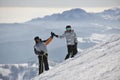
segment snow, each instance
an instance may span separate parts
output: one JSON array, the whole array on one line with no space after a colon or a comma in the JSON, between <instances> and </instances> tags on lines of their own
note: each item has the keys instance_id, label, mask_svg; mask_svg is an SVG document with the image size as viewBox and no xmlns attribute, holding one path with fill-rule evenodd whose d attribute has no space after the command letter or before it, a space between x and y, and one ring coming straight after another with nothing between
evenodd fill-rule
<instances>
[{"instance_id":1,"label":"snow","mask_svg":"<svg viewBox=\"0 0 120 80\"><path fill-rule=\"evenodd\" d=\"M91 42L99 43L105 41L106 39L105 38L109 35L106 36L105 34L101 34L93 33L90 38Z\"/></svg>"},{"instance_id":2,"label":"snow","mask_svg":"<svg viewBox=\"0 0 120 80\"><path fill-rule=\"evenodd\" d=\"M46 18L37 18L27 22L23 23L5 24L0 24L0 63L3 64L13 64L17 63L18 64L23 63L27 63L31 58L35 61L37 61L36 56L34 53L33 47L34 45L34 37L37 36L41 37L42 39L46 39L50 36L50 32L52 31L59 35L63 34L65 29L66 24L67 25L71 25L78 37L78 46L80 50L83 50L91 47L100 42L104 41L104 35L106 39L106 35L110 34L119 34L120 32L120 27L119 18L118 21L114 20L113 21L101 19L101 15L104 15L105 15L102 11L100 16L99 14L90 13L83 11L85 10L79 9L78 8L76 9L68 10L62 13L58 14L49 15L48 20L43 20ZM66 43L65 39L61 40L57 39L54 38L54 39L48 47L49 57L49 59L51 59L55 61L63 61L65 54L66 56L67 51L66 47ZM118 10L107 11L107 14L116 15L116 12L119 12L119 8ZM116 16L112 17L114 18L118 17ZM55 19L55 21L53 20L50 19ZM58 55L59 53L59 57L57 57ZM63 52L58 52L61 51ZM57 56L56 54L57 52Z\"/></svg>"},{"instance_id":3,"label":"snow","mask_svg":"<svg viewBox=\"0 0 120 80\"><path fill-rule=\"evenodd\" d=\"M82 52L83 50L79 48L78 49L77 48L78 52Z\"/></svg>"},{"instance_id":4,"label":"snow","mask_svg":"<svg viewBox=\"0 0 120 80\"><path fill-rule=\"evenodd\" d=\"M85 41L84 42L83 38L79 37L77 37L78 42L80 42L84 43Z\"/></svg>"},{"instance_id":5,"label":"snow","mask_svg":"<svg viewBox=\"0 0 120 80\"><path fill-rule=\"evenodd\" d=\"M101 43L91 48L84 51L80 54L79 54L74 58L69 59L61 63L53 68L47 72L45 72L39 76L36 77L31 80L120 80L120 48L120 35L113 35L115 36L111 36L108 41Z\"/></svg>"},{"instance_id":6,"label":"snow","mask_svg":"<svg viewBox=\"0 0 120 80\"><path fill-rule=\"evenodd\" d=\"M39 67L38 63L31 61L27 62L29 63L15 64L0 64L0 79L5 80L29 80L36 76L37 74L38 76L38 67ZM58 63L53 62L55 61L50 61L49 59L49 65L51 70L53 67L54 66L58 64Z\"/></svg>"},{"instance_id":7,"label":"snow","mask_svg":"<svg viewBox=\"0 0 120 80\"><path fill-rule=\"evenodd\" d=\"M6 69L4 69L0 68L0 74L2 74L3 76L7 76L12 72L10 70Z\"/></svg>"},{"instance_id":8,"label":"snow","mask_svg":"<svg viewBox=\"0 0 120 80\"><path fill-rule=\"evenodd\" d=\"M26 74L28 64L26 63L27 64L23 63L25 64L0 64L0 79L7 80L22 80L24 78L25 72Z\"/></svg>"},{"instance_id":9,"label":"snow","mask_svg":"<svg viewBox=\"0 0 120 80\"><path fill-rule=\"evenodd\" d=\"M67 79L72 76L71 80L72 79L77 80L74 78L80 77L80 79L84 80L84 75L87 77L86 75L90 75L88 78L92 78L95 77L91 74L95 74L95 71L96 72L98 68L102 68L101 73L96 73L99 76L104 72L109 68L109 70L113 68L113 67L118 65L117 62L119 56L115 56L119 54L115 52L114 53L115 46L113 50L111 47L111 51L109 50L110 44L114 42L114 40L117 40L118 36L115 38L116 37L111 37L110 41L107 42L109 43L105 43L108 40L106 40L110 35L115 34L120 34L120 21L119 23L120 17L119 12L120 10L104 11L108 13L106 13L102 12L97 14L84 12L84 11L80 9L75 9L67 11L66 11L62 13L58 14L49 15L49 17L46 16L47 21L43 19L45 19L45 17L41 19L42 18L35 19L28 22L23 23L7 24L0 24L0 79L5 80L26 80L30 79L34 77L38 74L38 61L37 57L34 53L33 47L34 45L34 37L37 36L41 37L42 39L46 39L50 36L50 32L52 31L59 35L63 33L64 33L65 27L68 24L72 26L78 37L78 50L79 52L77 56L64 62L59 64L55 62L62 62L67 53L67 50L66 43L65 39L60 39L54 38L52 42L48 46L49 61L50 67L52 72L45 72L45 73L41 75L43 80L44 80L46 74L48 77L45 78L48 80L49 80L50 76L56 76L56 78L61 77L58 79L65 80L60 78L62 77ZM110 71L106 74L107 73L104 73L105 77L108 76L108 78L111 74L114 76L119 76L118 72L113 69L113 73L109 74ZM111 19L103 20L105 19L101 16L111 16ZM117 54L112 56L111 56L106 53L112 53L110 52ZM104 66L103 64L107 64L107 61L109 64L111 67ZM98 46L92 47L97 44L99 43L102 45L101 46L96 45ZM101 59L100 55L101 56L105 57L105 59ZM98 62L97 57L100 57ZM77 76L73 77L74 73ZM56 79L51 77L51 80L54 79L52 80ZM105 42L104 43L103 46L101 42ZM111 66L111 65L112 63L116 64ZM104 63L100 62L100 60L103 61ZM55 19L55 22L54 20L52 21L51 19ZM111 63L108 62L112 60ZM82 75L82 70L84 73ZM66 74L69 75L65 77ZM53 67L57 65L55 68ZM104 61L103 60L106 60L106 62ZM60 74L65 73L62 75ZM50 61L52 60L53 62ZM95 65L100 65L98 66Z\"/></svg>"}]
</instances>

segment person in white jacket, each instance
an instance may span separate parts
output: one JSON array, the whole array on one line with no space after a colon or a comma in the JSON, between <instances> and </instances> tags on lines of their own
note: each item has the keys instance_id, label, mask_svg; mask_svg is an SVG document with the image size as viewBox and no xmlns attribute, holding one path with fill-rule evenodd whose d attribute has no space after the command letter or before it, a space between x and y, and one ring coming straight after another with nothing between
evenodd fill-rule
<instances>
[{"instance_id":1,"label":"person in white jacket","mask_svg":"<svg viewBox=\"0 0 120 80\"><path fill-rule=\"evenodd\" d=\"M68 53L65 58L65 60L69 58L70 56L72 58L73 57L77 54L78 50L77 52L77 42L78 44L76 33L75 34L74 29L73 31L70 25L69 25L67 26L66 27L66 31L61 35L56 35L54 32L54 36L58 38L64 38L65 36L66 39L68 51Z\"/></svg>"}]
</instances>

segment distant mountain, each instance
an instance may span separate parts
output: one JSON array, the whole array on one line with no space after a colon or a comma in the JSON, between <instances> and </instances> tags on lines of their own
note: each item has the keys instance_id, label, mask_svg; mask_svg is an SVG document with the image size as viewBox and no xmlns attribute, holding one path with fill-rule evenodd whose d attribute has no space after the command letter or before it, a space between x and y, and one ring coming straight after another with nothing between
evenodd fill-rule
<instances>
[{"instance_id":1,"label":"distant mountain","mask_svg":"<svg viewBox=\"0 0 120 80\"><path fill-rule=\"evenodd\" d=\"M54 20L68 20L68 21L72 20L70 21L75 20L79 20L88 19L90 16L88 13L81 9L80 9L76 8L78 9L74 9L66 11L65 11L61 14L56 15L56 14L52 16L48 17L47 16L43 18L47 20L48 19L51 17L54 17L55 15L56 19Z\"/></svg>"},{"instance_id":2,"label":"distant mountain","mask_svg":"<svg viewBox=\"0 0 120 80\"><path fill-rule=\"evenodd\" d=\"M75 31L77 35L80 40L78 43L78 48L83 50L91 47L95 45L100 42L104 41L108 36L108 35L115 34L120 34L120 20L115 20L116 16L111 20L110 19L106 19L102 16L105 15L110 15L115 14L115 15L119 16L120 9L118 8L117 10L116 8L103 11L104 12L96 13L89 13L85 11L82 9L76 8L78 9L73 9L66 11L60 14L55 14L47 16L46 16L43 18L37 18L25 23L21 23L5 24L0 24L0 62L1 64L16 63L25 63L27 62L29 58L33 57L34 60L36 60L36 55L35 57L33 48L34 44L34 40L33 40L35 36L39 36L43 39L47 39L50 35L51 30L53 32L54 32L59 35L63 34L66 25L70 24ZM55 37L53 42L49 45L48 50L50 59L54 60L55 61L63 61L65 56L67 52L66 45L66 41L63 40L65 39L58 40ZM82 38L82 43L81 41ZM9 56L7 55L10 54ZM16 51L17 49L17 53Z\"/></svg>"},{"instance_id":3,"label":"distant mountain","mask_svg":"<svg viewBox=\"0 0 120 80\"><path fill-rule=\"evenodd\" d=\"M68 21L75 20L82 20L90 17L90 14L83 10L84 9L75 8L77 9L73 9L66 11L64 11L64 12L60 14L58 13L59 14L48 15L42 18L37 18L32 20L32 21L43 20L53 20L57 21L55 20L59 21L63 21L68 20Z\"/></svg>"},{"instance_id":4,"label":"distant mountain","mask_svg":"<svg viewBox=\"0 0 120 80\"><path fill-rule=\"evenodd\" d=\"M62 12L64 13L49 15L42 18L38 18L32 19L32 20L25 23L20 23L4 24L0 24L0 72L0 80L30 80L27 78L31 78L37 75L38 68L38 64L26 63L28 62L32 59L34 61L38 60L37 59L36 54L35 56L33 48L34 44L34 38L35 36L39 36L43 39L47 39L50 35L51 30L53 32L54 32L59 35L63 34L65 29L65 26L69 24L70 25L72 26L78 37L78 50L80 51L79 53L101 42L105 42L107 37L108 38L111 35L116 34L120 35L120 17L119 19L120 13L119 15L120 9L118 8L117 10L116 8L103 11L104 12L96 13L89 13L79 8L70 10L66 11ZM50 45L48 47L49 59L55 61L62 62L67 53L66 44L66 43L65 39L60 39L54 38ZM49 62L50 66L54 66L54 62ZM102 49L99 47L98 51L100 51ZM113 18L109 18L108 15L112 17ZM108 51L106 50L105 50L103 47L103 51ZM93 57L90 57L90 59L93 59ZM27 64L21 64L19 63L25 63ZM112 53L109 50L110 54ZM75 69L71 69L70 71L73 70ZM80 80L78 79L73 79L76 80ZM81 61L83 60L79 60L77 61ZM106 46L109 47L109 46L110 45ZM101 53L98 54L101 55ZM84 59L88 60L85 58L84 58ZM65 64L68 65L70 64ZM31 68L33 69L28 69ZM57 80L59 79L54 79Z\"/></svg>"},{"instance_id":5,"label":"distant mountain","mask_svg":"<svg viewBox=\"0 0 120 80\"><path fill-rule=\"evenodd\" d=\"M120 20L120 8L117 8L109 9L99 13L89 13L82 9L78 8L74 9L73 9L65 11L64 12L60 14L61 13L50 15L48 15L42 18L36 18L31 20L31 22L34 21L32 22L37 21L47 21L45 20L50 21L88 21L103 20L107 20L105 19L110 20Z\"/></svg>"},{"instance_id":6,"label":"distant mountain","mask_svg":"<svg viewBox=\"0 0 120 80\"><path fill-rule=\"evenodd\" d=\"M103 12L99 13L98 14L98 15L107 20L116 20L120 21L120 8L115 8L111 9L105 10Z\"/></svg>"}]
</instances>

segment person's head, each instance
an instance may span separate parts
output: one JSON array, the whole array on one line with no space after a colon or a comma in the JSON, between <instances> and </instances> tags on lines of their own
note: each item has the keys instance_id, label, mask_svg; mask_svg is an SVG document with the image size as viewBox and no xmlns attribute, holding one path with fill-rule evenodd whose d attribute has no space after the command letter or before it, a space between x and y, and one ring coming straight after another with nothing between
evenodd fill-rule
<instances>
[{"instance_id":1,"label":"person's head","mask_svg":"<svg viewBox=\"0 0 120 80\"><path fill-rule=\"evenodd\" d=\"M69 25L66 26L66 31L71 31L71 26Z\"/></svg>"},{"instance_id":2,"label":"person's head","mask_svg":"<svg viewBox=\"0 0 120 80\"><path fill-rule=\"evenodd\" d=\"M37 35L34 39L36 43L42 42L41 41L41 40Z\"/></svg>"}]
</instances>

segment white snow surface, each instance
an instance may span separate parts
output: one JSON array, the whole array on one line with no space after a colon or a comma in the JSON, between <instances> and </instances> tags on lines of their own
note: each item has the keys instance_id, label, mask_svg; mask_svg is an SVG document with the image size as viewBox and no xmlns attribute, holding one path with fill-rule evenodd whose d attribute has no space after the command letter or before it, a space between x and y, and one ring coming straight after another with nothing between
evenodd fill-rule
<instances>
[{"instance_id":1,"label":"white snow surface","mask_svg":"<svg viewBox=\"0 0 120 80\"><path fill-rule=\"evenodd\" d=\"M88 49L77 55L73 58L67 60L61 63L50 70L45 72L39 76L36 77L31 80L120 80L120 35L114 35L107 41L99 44L89 49Z\"/></svg>"},{"instance_id":2,"label":"white snow surface","mask_svg":"<svg viewBox=\"0 0 120 80\"><path fill-rule=\"evenodd\" d=\"M10 74L12 72L10 70L6 69L4 69L0 68L0 73L4 76L6 76Z\"/></svg>"}]
</instances>

